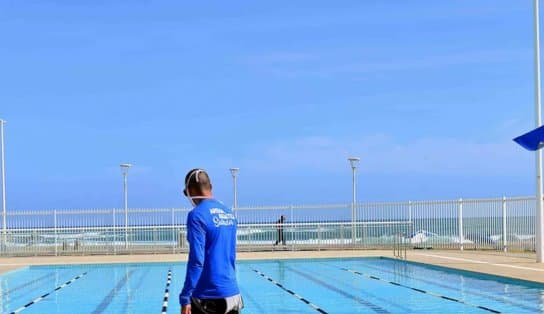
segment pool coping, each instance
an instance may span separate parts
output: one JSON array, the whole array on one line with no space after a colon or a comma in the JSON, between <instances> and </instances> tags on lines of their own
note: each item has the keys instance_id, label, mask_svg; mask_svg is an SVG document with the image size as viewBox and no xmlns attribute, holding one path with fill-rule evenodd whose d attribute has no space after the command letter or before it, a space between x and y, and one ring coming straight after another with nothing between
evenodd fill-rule
<instances>
[{"instance_id":1,"label":"pool coping","mask_svg":"<svg viewBox=\"0 0 544 314\"><path fill-rule=\"evenodd\" d=\"M496 275L484 272L463 269L444 266L414 261L408 260L403 260L395 258L389 257L385 257L381 256L380 259L388 260L393 261L397 261L413 265L425 267L431 269L442 271L452 271L457 273L464 274L471 277L476 277L480 279L486 279L498 281L505 283L519 284L520 282L525 285L533 286L537 288L544 288L544 283L501 275Z\"/></svg>"},{"instance_id":2,"label":"pool coping","mask_svg":"<svg viewBox=\"0 0 544 314\"><path fill-rule=\"evenodd\" d=\"M544 264L536 263L533 256L524 254L502 254L498 252L467 251L409 250L407 256L407 261L417 263L502 277L540 284L544 283ZM187 260L187 254L160 254L155 255L132 255L78 256L18 257L0 257L0 273L11 272L29 266L48 265L99 264L135 263L168 262L183 262ZM392 251L378 250L304 251L294 251L287 250L283 251L253 252L239 252L236 260L268 260L322 258L376 257L394 258Z\"/></svg>"}]
</instances>

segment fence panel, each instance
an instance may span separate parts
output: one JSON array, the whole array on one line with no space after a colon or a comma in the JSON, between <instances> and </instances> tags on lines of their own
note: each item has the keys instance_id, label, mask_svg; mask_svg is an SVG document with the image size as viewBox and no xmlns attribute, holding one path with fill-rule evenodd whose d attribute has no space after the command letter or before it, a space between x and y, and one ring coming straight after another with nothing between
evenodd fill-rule
<instances>
[{"instance_id":1,"label":"fence panel","mask_svg":"<svg viewBox=\"0 0 544 314\"><path fill-rule=\"evenodd\" d=\"M247 251L268 250L287 250L347 248L391 249L399 237L413 249L424 249L428 248L464 250L476 249L535 252L535 198L519 198L474 199L385 203L362 203L355 206L357 221L351 221L352 204L259 206L237 208L238 228L237 240L239 249ZM188 208L166 208L161 209L130 209L126 212L122 209L43 211L9 211L6 217L7 228L1 251L3 255L70 255L186 252L188 248L185 226ZM277 222L282 215L285 219L281 222Z\"/></svg>"},{"instance_id":2,"label":"fence panel","mask_svg":"<svg viewBox=\"0 0 544 314\"><path fill-rule=\"evenodd\" d=\"M503 236L503 199L491 199L487 200L467 200L463 202L463 243L459 242L460 249L484 249L503 250L503 244L502 240Z\"/></svg>"},{"instance_id":3,"label":"fence panel","mask_svg":"<svg viewBox=\"0 0 544 314\"><path fill-rule=\"evenodd\" d=\"M534 198L512 198L510 199L506 199L506 246L509 251L535 251L535 223L536 203Z\"/></svg>"},{"instance_id":4,"label":"fence panel","mask_svg":"<svg viewBox=\"0 0 544 314\"><path fill-rule=\"evenodd\" d=\"M356 232L357 243L364 247L377 249L380 248L390 248L393 244L395 236L401 235L408 238L412 232L411 211L411 203L371 203L357 205L357 212L358 222Z\"/></svg>"},{"instance_id":5,"label":"fence panel","mask_svg":"<svg viewBox=\"0 0 544 314\"><path fill-rule=\"evenodd\" d=\"M416 249L434 248L447 249L454 249L458 247L459 231L459 201L423 201L411 202L411 218L413 231L409 238L410 246Z\"/></svg>"}]
</instances>

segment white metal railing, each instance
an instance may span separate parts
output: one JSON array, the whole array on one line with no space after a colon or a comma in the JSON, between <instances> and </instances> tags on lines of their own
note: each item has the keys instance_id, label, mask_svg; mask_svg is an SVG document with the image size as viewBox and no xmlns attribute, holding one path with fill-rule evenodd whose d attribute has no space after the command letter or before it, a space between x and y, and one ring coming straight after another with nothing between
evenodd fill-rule
<instances>
[{"instance_id":1,"label":"white metal railing","mask_svg":"<svg viewBox=\"0 0 544 314\"><path fill-rule=\"evenodd\" d=\"M393 255L395 258L406 259L407 259L407 252L408 242L405 234L399 233L397 234L396 234L394 238L393 249Z\"/></svg>"},{"instance_id":2,"label":"white metal railing","mask_svg":"<svg viewBox=\"0 0 544 314\"><path fill-rule=\"evenodd\" d=\"M433 248L466 250L535 251L535 199L530 197L467 199L436 201L418 201L387 203L357 203L357 221L351 222L351 204L297 205L238 207L236 213L239 222L238 235L238 246L240 250L313 249L343 248L393 248L397 234L403 234L402 242L415 249ZM137 252L181 252L187 250L185 224L188 208L170 208L166 209L129 209L128 214L128 226L124 224L124 209L28 211L9 211L6 217L7 229L1 250L2 255L61 255L84 254L119 254ZM283 215L286 221L281 225L285 242L277 245L279 225L275 222Z\"/></svg>"}]
</instances>

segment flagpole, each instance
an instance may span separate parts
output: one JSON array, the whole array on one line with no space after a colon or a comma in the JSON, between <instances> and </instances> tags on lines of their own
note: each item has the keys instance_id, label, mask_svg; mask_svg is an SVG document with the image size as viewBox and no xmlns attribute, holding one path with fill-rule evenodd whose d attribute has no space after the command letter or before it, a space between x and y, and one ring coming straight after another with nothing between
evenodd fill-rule
<instances>
[{"instance_id":1,"label":"flagpole","mask_svg":"<svg viewBox=\"0 0 544 314\"><path fill-rule=\"evenodd\" d=\"M544 220L543 188L542 171L542 150L538 149L536 152L536 239L535 243L537 256L537 263L544 263L544 240L543 236ZM534 18L535 40L535 104L536 126L537 128L542 125L541 112L541 77L540 54L540 43L539 20L539 0L534 0Z\"/></svg>"},{"instance_id":2,"label":"flagpole","mask_svg":"<svg viewBox=\"0 0 544 314\"><path fill-rule=\"evenodd\" d=\"M6 193L5 184L6 186L5 179L5 164L4 129L5 120L0 119L0 156L1 162L0 160L1 176L1 182L2 190L1 188L2 202L2 250L5 250L6 240L6 227L7 229L6 220Z\"/></svg>"}]
</instances>

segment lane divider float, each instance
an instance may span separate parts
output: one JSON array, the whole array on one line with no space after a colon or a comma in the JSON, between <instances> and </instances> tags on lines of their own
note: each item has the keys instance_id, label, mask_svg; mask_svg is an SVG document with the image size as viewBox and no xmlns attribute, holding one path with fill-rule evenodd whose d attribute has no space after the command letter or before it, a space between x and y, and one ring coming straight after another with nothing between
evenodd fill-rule
<instances>
[{"instance_id":1,"label":"lane divider float","mask_svg":"<svg viewBox=\"0 0 544 314\"><path fill-rule=\"evenodd\" d=\"M85 272L68 281L57 287L53 290L49 292L44 294L28 303L12 312L9 314L16 314L41 301L45 298L49 296L51 294L62 289L71 284L77 280L81 278L87 274L87 272Z\"/></svg>"},{"instance_id":2,"label":"lane divider float","mask_svg":"<svg viewBox=\"0 0 544 314\"><path fill-rule=\"evenodd\" d=\"M170 270L168 270L167 280L165 289L164 298L163 296L162 314L166 314L167 313L169 294L169 288L171 283L172 275L172 271Z\"/></svg>"},{"instance_id":3,"label":"lane divider float","mask_svg":"<svg viewBox=\"0 0 544 314\"><path fill-rule=\"evenodd\" d=\"M328 314L328 312L327 312L311 302L298 294L289 289L285 287L281 284L277 282L263 273L255 269L252 269L253 271L269 281L273 283L280 288L285 291L292 295L301 301L305 303L310 306L318 312L324 314Z\"/></svg>"},{"instance_id":4,"label":"lane divider float","mask_svg":"<svg viewBox=\"0 0 544 314\"><path fill-rule=\"evenodd\" d=\"M489 312L496 313L502 313L502 312L487 307L474 304L465 301L450 297L442 295L429 291L412 287L402 284L384 279L371 275L364 274L358 271L353 270L345 268L339 268L345 271L364 277L379 281L385 282L393 285L398 286L405 288L410 289L417 292L430 295L446 300L459 303L476 308L478 308Z\"/></svg>"}]
</instances>

